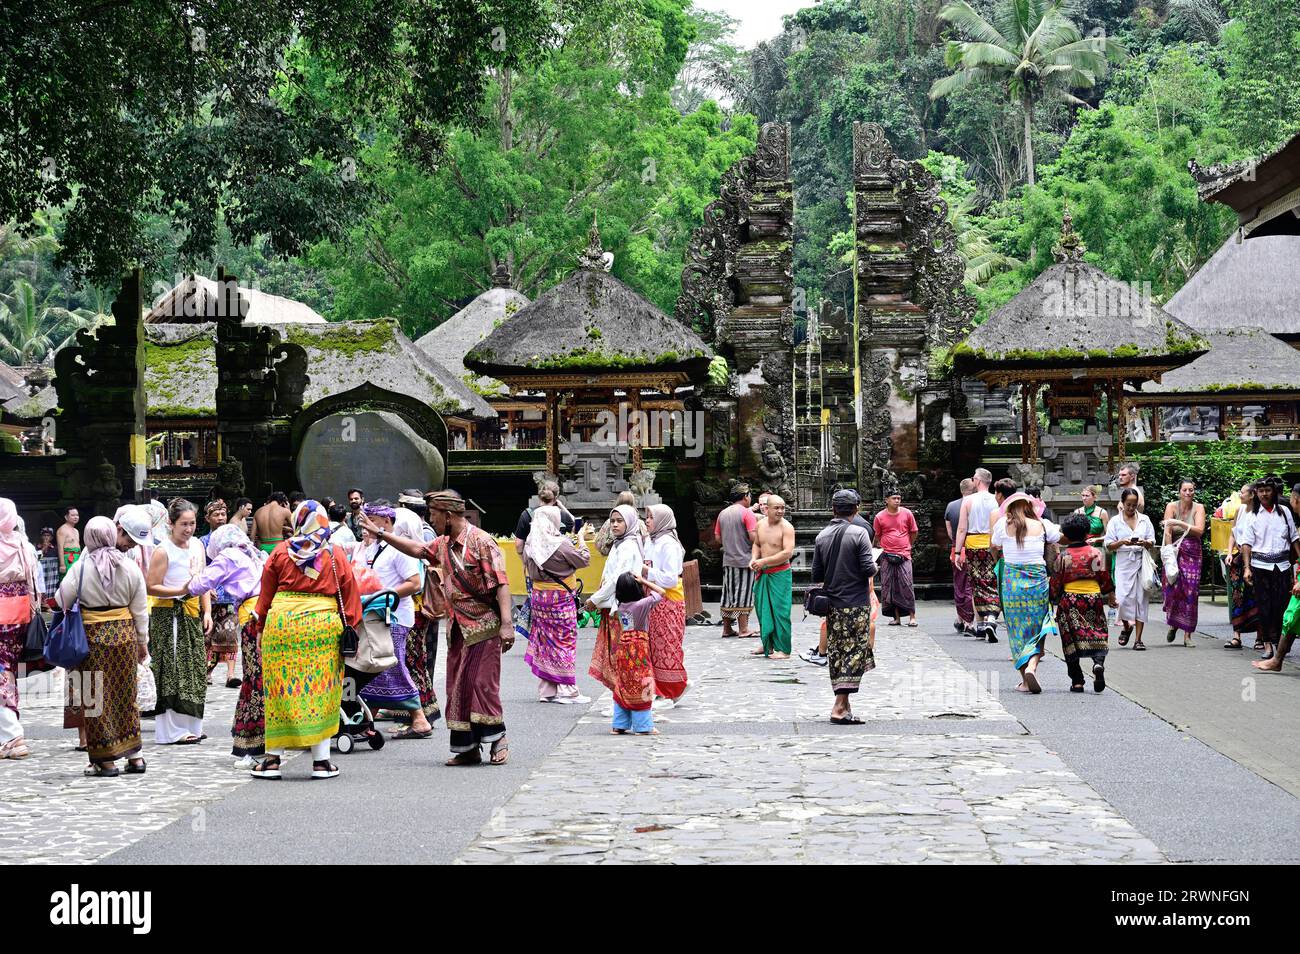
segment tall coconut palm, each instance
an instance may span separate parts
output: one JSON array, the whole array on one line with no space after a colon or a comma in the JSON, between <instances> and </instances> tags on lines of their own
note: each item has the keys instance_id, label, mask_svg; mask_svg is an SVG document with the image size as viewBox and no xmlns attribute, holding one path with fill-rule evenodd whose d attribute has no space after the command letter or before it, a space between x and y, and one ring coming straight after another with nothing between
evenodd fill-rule
<instances>
[{"instance_id":1,"label":"tall coconut palm","mask_svg":"<svg viewBox=\"0 0 1300 954\"><path fill-rule=\"evenodd\" d=\"M1020 107L1023 115L1023 152L1028 184L1035 184L1032 130L1035 105L1051 95L1077 105L1087 105L1070 90L1091 88L1107 71L1109 61L1118 61L1128 54L1117 41L1104 35L1083 36L1061 8L1059 0L998 0L991 24L964 0L957 0L940 11L940 17L971 39L949 41L945 53L946 64L957 71L934 82L929 95L934 100L978 82L999 83Z\"/></svg>"}]
</instances>

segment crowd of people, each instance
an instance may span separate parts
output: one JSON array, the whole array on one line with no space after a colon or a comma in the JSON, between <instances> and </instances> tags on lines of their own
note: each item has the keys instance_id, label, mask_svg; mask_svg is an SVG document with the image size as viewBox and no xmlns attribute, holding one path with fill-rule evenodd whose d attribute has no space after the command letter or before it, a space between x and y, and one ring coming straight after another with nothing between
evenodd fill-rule
<instances>
[{"instance_id":1,"label":"crowd of people","mask_svg":"<svg viewBox=\"0 0 1300 954\"><path fill-rule=\"evenodd\" d=\"M996 643L998 617L1003 621L1013 664L1022 678L1016 689L1033 694L1042 691L1037 672L1048 638L1058 631L1073 693L1086 691L1085 660L1091 664L1094 691L1104 691L1111 610L1119 627L1117 645L1142 652L1152 597L1161 594L1167 641L1192 648L1198 626L1204 543L1210 520L1193 479L1180 480L1176 497L1165 504L1158 526L1147 516L1136 464L1125 464L1116 477L1118 509L1112 517L1097 503L1100 487L1085 487L1078 507L1056 524L1047 515L1044 500L981 468L960 483L961 496L948 505L944 520L951 544L956 631L965 636ZM1254 633L1261 658L1252 664L1261 671L1279 671L1300 622L1300 612L1287 612L1293 596L1300 596L1300 534L1296 528L1300 494L1293 494L1294 507L1282 499L1284 483L1273 475L1242 488L1219 507L1215 515L1231 522L1231 536L1223 558L1232 635L1223 648L1241 650L1243 634Z\"/></svg>"},{"instance_id":2,"label":"crowd of people","mask_svg":"<svg viewBox=\"0 0 1300 954\"><path fill-rule=\"evenodd\" d=\"M11 500L0 498L0 758L29 756L20 716L17 679L28 625L43 608L81 612L89 654L69 677L64 727L77 729L89 777L145 773L140 718L152 717L156 745L193 745L205 741L205 707L214 672L225 663L225 687L238 692L230 733L235 764L261 779L278 779L286 749L311 750L313 779L338 776L329 745L346 728L373 739L381 716L398 722L386 739L427 740L445 717L454 767L508 761L509 747L500 690L501 656L522 639L540 704L588 704L578 687L579 618L599 621L588 674L612 692L611 733L655 735L654 712L680 705L686 693L684 551L672 508L658 503L639 510L628 492L594 535L565 507L558 485L548 481L516 521L513 543L523 565L527 596L516 611L499 542L470 519L465 499L454 491L401 490L393 502L351 489L345 503L271 492L256 510L249 500L133 504L84 525L74 507L33 546ZM1048 639L1058 635L1073 692L1103 691L1113 613L1120 646L1144 651L1151 598L1162 590L1167 642L1195 646L1208 510L1186 479L1156 525L1147 515L1136 466L1126 465L1117 478L1117 513L1098 506L1099 488L1085 488L1079 507L1055 523L1041 497L978 468L944 511L951 551L956 632L995 644L1001 624L1022 693L1042 692L1038 671ZM855 490L841 489L832 496L830 521L814 540L807 610L823 617L818 644L799 656L829 670L833 724L860 725L850 700L874 664L875 625L917 626L912 556L920 526L895 492L869 522ZM1233 527L1224 565L1234 651L1255 633L1259 671L1278 671L1300 626L1300 582L1300 530L1278 477L1244 486L1214 513ZM781 660L791 656L795 535L782 497L737 484L713 528L722 554L722 637L757 639L752 656ZM343 645L372 618L382 619L393 659L377 672L351 666ZM440 703L433 678L442 626L446 627L446 695ZM585 595L577 574L591 564L593 546L604 558L599 585ZM99 679L92 701L79 674Z\"/></svg>"}]
</instances>

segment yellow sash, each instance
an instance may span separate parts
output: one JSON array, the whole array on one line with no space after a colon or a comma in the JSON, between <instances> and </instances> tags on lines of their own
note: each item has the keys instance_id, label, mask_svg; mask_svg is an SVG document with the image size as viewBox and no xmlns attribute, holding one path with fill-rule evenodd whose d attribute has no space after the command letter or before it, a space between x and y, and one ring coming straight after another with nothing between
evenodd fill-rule
<instances>
[{"instance_id":1,"label":"yellow sash","mask_svg":"<svg viewBox=\"0 0 1300 954\"><path fill-rule=\"evenodd\" d=\"M279 591L275 594L271 607L271 611L298 613L339 611L336 597L332 595L317 594L288 591Z\"/></svg>"},{"instance_id":2,"label":"yellow sash","mask_svg":"<svg viewBox=\"0 0 1300 954\"><path fill-rule=\"evenodd\" d=\"M246 626L250 619L257 603L257 597L251 597L243 602L238 609L238 622L241 627Z\"/></svg>"},{"instance_id":3,"label":"yellow sash","mask_svg":"<svg viewBox=\"0 0 1300 954\"><path fill-rule=\"evenodd\" d=\"M1090 594L1096 595L1101 593L1099 582L1090 578L1089 580L1077 580L1066 583L1064 589L1066 593L1087 595Z\"/></svg>"},{"instance_id":4,"label":"yellow sash","mask_svg":"<svg viewBox=\"0 0 1300 954\"><path fill-rule=\"evenodd\" d=\"M576 574L570 576L561 583L550 581L534 581L531 587L535 590L553 591L566 589L571 592L574 588L576 584Z\"/></svg>"},{"instance_id":5,"label":"yellow sash","mask_svg":"<svg viewBox=\"0 0 1300 954\"><path fill-rule=\"evenodd\" d=\"M195 618L200 617L200 603L198 597L190 597L181 600L181 602L185 615ZM155 598L153 606L157 608L174 608L177 601L171 598Z\"/></svg>"},{"instance_id":6,"label":"yellow sash","mask_svg":"<svg viewBox=\"0 0 1300 954\"><path fill-rule=\"evenodd\" d=\"M982 534L968 533L965 539L965 548L978 550L989 549L991 546L991 534Z\"/></svg>"},{"instance_id":7,"label":"yellow sash","mask_svg":"<svg viewBox=\"0 0 1300 954\"><path fill-rule=\"evenodd\" d=\"M684 585L681 577L679 577L676 584L670 589L666 589L664 593L664 598L683 603L685 598L684 593Z\"/></svg>"},{"instance_id":8,"label":"yellow sash","mask_svg":"<svg viewBox=\"0 0 1300 954\"><path fill-rule=\"evenodd\" d=\"M82 609L82 622L87 625L122 620L129 620L133 618L129 608L125 607L98 610Z\"/></svg>"}]
</instances>

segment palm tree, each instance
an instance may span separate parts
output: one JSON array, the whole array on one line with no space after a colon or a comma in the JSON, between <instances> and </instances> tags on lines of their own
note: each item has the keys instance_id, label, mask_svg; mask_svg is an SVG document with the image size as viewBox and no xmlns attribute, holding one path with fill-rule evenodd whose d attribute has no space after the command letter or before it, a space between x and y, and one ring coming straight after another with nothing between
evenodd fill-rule
<instances>
[{"instance_id":1,"label":"palm tree","mask_svg":"<svg viewBox=\"0 0 1300 954\"><path fill-rule=\"evenodd\" d=\"M948 42L944 61L957 71L934 82L929 95L934 100L981 81L1004 84L1010 97L1019 103L1023 114L1023 151L1028 184L1035 184L1032 130L1035 104L1052 95L1075 105L1088 105L1069 91L1090 88L1106 73L1108 60L1117 61L1128 55L1119 42L1102 34L1085 37L1061 9L1059 0L999 0L991 24L964 0L956 0L940 11L940 17L972 39Z\"/></svg>"},{"instance_id":2,"label":"palm tree","mask_svg":"<svg viewBox=\"0 0 1300 954\"><path fill-rule=\"evenodd\" d=\"M983 285L999 272L1016 268L1023 264L1020 260L997 251L990 236L975 220L975 194L964 196L956 205L949 204L948 220L955 232L958 251L966 261L965 282L976 285Z\"/></svg>"},{"instance_id":3,"label":"palm tree","mask_svg":"<svg viewBox=\"0 0 1300 954\"><path fill-rule=\"evenodd\" d=\"M76 332L82 329L93 330L105 316L83 309L71 310L51 305L48 295L40 301L34 287L24 278L15 279L10 294L0 296L0 358L11 364L24 365L37 363L69 342Z\"/></svg>"}]
</instances>

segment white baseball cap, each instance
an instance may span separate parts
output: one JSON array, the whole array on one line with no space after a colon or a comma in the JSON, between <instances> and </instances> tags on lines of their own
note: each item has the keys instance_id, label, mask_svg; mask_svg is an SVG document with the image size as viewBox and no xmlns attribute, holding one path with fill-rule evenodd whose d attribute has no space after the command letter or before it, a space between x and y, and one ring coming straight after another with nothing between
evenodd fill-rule
<instances>
[{"instance_id":1,"label":"white baseball cap","mask_svg":"<svg viewBox=\"0 0 1300 954\"><path fill-rule=\"evenodd\" d=\"M136 505L127 505L118 511L116 523L136 545L147 546L155 544L151 532L152 517L147 507Z\"/></svg>"}]
</instances>

